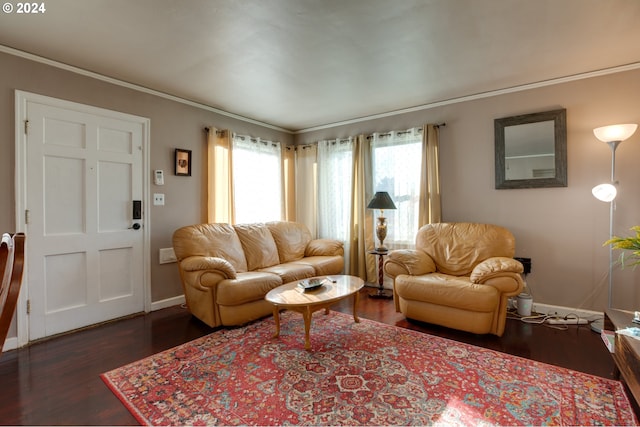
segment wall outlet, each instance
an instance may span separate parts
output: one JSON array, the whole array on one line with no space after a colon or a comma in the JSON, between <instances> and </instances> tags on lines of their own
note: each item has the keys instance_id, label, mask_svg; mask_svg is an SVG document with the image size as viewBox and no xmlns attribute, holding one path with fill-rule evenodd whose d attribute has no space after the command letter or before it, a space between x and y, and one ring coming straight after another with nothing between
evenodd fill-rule
<instances>
[{"instance_id":1,"label":"wall outlet","mask_svg":"<svg viewBox=\"0 0 640 427\"><path fill-rule=\"evenodd\" d=\"M521 257L514 257L514 259L522 263L524 269L523 274L526 275L531 273L532 263L532 262L531 258Z\"/></svg>"},{"instance_id":2,"label":"wall outlet","mask_svg":"<svg viewBox=\"0 0 640 427\"><path fill-rule=\"evenodd\" d=\"M177 259L173 248L162 248L160 249L159 250L159 263L162 264L177 262Z\"/></svg>"}]
</instances>

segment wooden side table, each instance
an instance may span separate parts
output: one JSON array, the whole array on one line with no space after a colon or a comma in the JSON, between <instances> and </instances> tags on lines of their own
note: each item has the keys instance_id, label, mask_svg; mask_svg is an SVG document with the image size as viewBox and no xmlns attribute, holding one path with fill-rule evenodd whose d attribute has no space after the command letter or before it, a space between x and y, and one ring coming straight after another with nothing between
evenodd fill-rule
<instances>
[{"instance_id":1,"label":"wooden side table","mask_svg":"<svg viewBox=\"0 0 640 427\"><path fill-rule=\"evenodd\" d=\"M384 272L383 268L384 260L384 256L388 254L388 251L371 250L367 253L378 256L378 287L377 291L369 294L369 297L374 298L389 299L393 298L393 292L384 288L383 284L384 280Z\"/></svg>"},{"instance_id":2,"label":"wooden side table","mask_svg":"<svg viewBox=\"0 0 640 427\"><path fill-rule=\"evenodd\" d=\"M640 403L640 340L620 334L615 334L614 349L612 356L616 366L616 376L621 376L624 382L633 396L636 403ZM614 331L630 327L640 327L640 325L632 322L634 312L612 309L605 310L604 325L604 329Z\"/></svg>"}]
</instances>

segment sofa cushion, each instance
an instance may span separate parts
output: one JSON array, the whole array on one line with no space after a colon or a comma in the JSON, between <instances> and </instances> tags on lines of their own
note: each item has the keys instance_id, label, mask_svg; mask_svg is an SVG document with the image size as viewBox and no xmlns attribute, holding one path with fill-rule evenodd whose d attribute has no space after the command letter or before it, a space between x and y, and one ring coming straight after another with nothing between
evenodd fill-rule
<instances>
[{"instance_id":1,"label":"sofa cushion","mask_svg":"<svg viewBox=\"0 0 640 427\"><path fill-rule=\"evenodd\" d=\"M264 299L265 295L272 289L283 284L280 277L272 273L252 271L238 274L236 279L228 279L218 282L216 304L228 306L233 306Z\"/></svg>"},{"instance_id":2,"label":"sofa cushion","mask_svg":"<svg viewBox=\"0 0 640 427\"><path fill-rule=\"evenodd\" d=\"M304 255L306 257L323 255L337 255L342 256L344 253L344 246L343 242L337 240L331 239L316 239L311 241L310 241L305 250Z\"/></svg>"},{"instance_id":3,"label":"sofa cushion","mask_svg":"<svg viewBox=\"0 0 640 427\"><path fill-rule=\"evenodd\" d=\"M284 263L297 260L305 256L305 250L312 239L310 232L304 224L291 222L276 221L266 223L275 241L278 251L280 262Z\"/></svg>"},{"instance_id":4,"label":"sofa cushion","mask_svg":"<svg viewBox=\"0 0 640 427\"><path fill-rule=\"evenodd\" d=\"M275 241L268 227L264 224L243 224L234 226L236 232L242 245L247 263L247 267L249 271L254 271L259 269L276 265L280 262Z\"/></svg>"},{"instance_id":5,"label":"sofa cushion","mask_svg":"<svg viewBox=\"0 0 640 427\"><path fill-rule=\"evenodd\" d=\"M309 256L293 262L296 263L303 264L312 266L315 270L315 275L320 276L334 274L340 274L344 267L344 258L341 256Z\"/></svg>"},{"instance_id":6,"label":"sofa cushion","mask_svg":"<svg viewBox=\"0 0 640 427\"><path fill-rule=\"evenodd\" d=\"M201 224L183 227L175 231L173 238L173 245L178 261L182 261L185 257L194 256L215 257L227 260L234 268L238 272L247 272L247 264L242 245L233 227L229 224L215 223L211 224Z\"/></svg>"},{"instance_id":7,"label":"sofa cushion","mask_svg":"<svg viewBox=\"0 0 640 427\"><path fill-rule=\"evenodd\" d=\"M427 301L431 304L478 312L493 312L498 304L500 296L499 291L492 286L471 283L468 277L459 277L438 273L434 273L421 276L400 275L395 278L395 289L399 296L406 300L421 301Z\"/></svg>"},{"instance_id":8,"label":"sofa cushion","mask_svg":"<svg viewBox=\"0 0 640 427\"><path fill-rule=\"evenodd\" d=\"M283 283L287 283L312 277L316 275L315 269L311 265L298 263L292 262L294 263L284 263L262 269L258 271L272 273L281 277Z\"/></svg>"}]
</instances>

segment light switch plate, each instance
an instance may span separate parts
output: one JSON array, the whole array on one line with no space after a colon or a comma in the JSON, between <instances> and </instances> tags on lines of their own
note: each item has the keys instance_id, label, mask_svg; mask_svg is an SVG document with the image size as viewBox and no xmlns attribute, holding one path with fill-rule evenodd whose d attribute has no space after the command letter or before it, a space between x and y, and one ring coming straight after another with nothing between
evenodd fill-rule
<instances>
[{"instance_id":1,"label":"light switch plate","mask_svg":"<svg viewBox=\"0 0 640 427\"><path fill-rule=\"evenodd\" d=\"M165 205L165 194L161 193L154 193L153 196L153 205L157 206L161 206Z\"/></svg>"}]
</instances>

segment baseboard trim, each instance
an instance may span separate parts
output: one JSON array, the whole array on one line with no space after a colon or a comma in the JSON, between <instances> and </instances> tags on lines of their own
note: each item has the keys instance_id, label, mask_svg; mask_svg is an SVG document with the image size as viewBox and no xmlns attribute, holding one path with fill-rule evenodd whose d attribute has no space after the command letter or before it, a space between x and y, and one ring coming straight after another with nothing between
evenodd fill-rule
<instances>
[{"instance_id":1,"label":"baseboard trim","mask_svg":"<svg viewBox=\"0 0 640 427\"><path fill-rule=\"evenodd\" d=\"M185 299L184 295L174 297L154 302L151 303L151 311L154 311L170 307L177 305L185 304Z\"/></svg>"},{"instance_id":2,"label":"baseboard trim","mask_svg":"<svg viewBox=\"0 0 640 427\"><path fill-rule=\"evenodd\" d=\"M532 309L536 313L552 315L566 316L570 314L574 314L580 317L591 321L601 319L604 317L603 312L594 311L561 306L537 303L534 302ZM154 311L186 303L183 295L174 297L154 302L151 305L151 311ZM18 348L18 342L17 337L11 337L6 339L3 347L3 351L13 350Z\"/></svg>"},{"instance_id":3,"label":"baseboard trim","mask_svg":"<svg viewBox=\"0 0 640 427\"><path fill-rule=\"evenodd\" d=\"M2 350L3 351L13 350L18 348L18 341L17 337L11 337L6 339Z\"/></svg>"},{"instance_id":4,"label":"baseboard trim","mask_svg":"<svg viewBox=\"0 0 640 427\"><path fill-rule=\"evenodd\" d=\"M591 321L605 318L603 312L575 308L537 303L534 302L533 305L532 310L537 313L549 315L553 315L566 316L572 314Z\"/></svg>"},{"instance_id":5,"label":"baseboard trim","mask_svg":"<svg viewBox=\"0 0 640 427\"><path fill-rule=\"evenodd\" d=\"M185 300L184 295L181 295L163 300L152 302L151 307L151 311L154 311L174 306L184 304ZM17 337L8 337L5 341L2 351L14 350L18 348L18 341Z\"/></svg>"}]
</instances>

